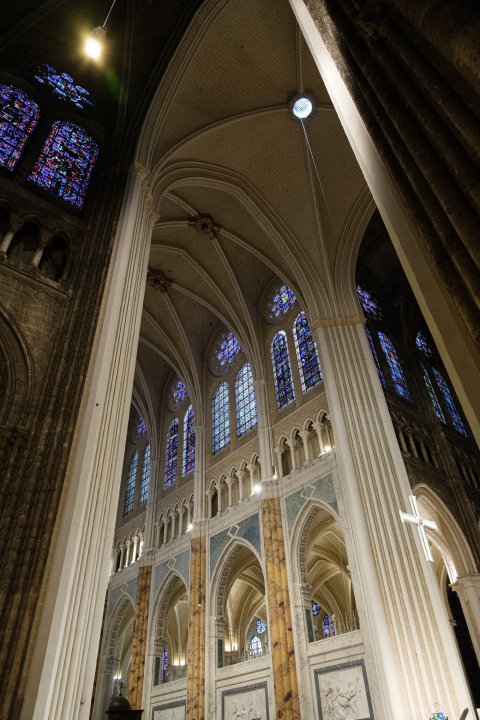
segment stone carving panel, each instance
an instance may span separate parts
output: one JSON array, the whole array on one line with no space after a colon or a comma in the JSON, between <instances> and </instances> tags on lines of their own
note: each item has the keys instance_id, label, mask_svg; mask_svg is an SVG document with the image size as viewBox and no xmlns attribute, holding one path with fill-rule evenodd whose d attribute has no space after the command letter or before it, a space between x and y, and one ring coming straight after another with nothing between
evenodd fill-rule
<instances>
[{"instance_id":1,"label":"stone carving panel","mask_svg":"<svg viewBox=\"0 0 480 720\"><path fill-rule=\"evenodd\" d=\"M228 690L222 693L222 720L269 720L268 704L267 685L265 682L245 687Z\"/></svg>"},{"instance_id":2,"label":"stone carving panel","mask_svg":"<svg viewBox=\"0 0 480 720\"><path fill-rule=\"evenodd\" d=\"M373 714L364 663L362 660L315 670L315 682L319 716L320 720L373 720Z\"/></svg>"},{"instance_id":3,"label":"stone carving panel","mask_svg":"<svg viewBox=\"0 0 480 720\"><path fill-rule=\"evenodd\" d=\"M186 720L186 705L184 700L161 705L159 705L152 708L152 720Z\"/></svg>"}]
</instances>

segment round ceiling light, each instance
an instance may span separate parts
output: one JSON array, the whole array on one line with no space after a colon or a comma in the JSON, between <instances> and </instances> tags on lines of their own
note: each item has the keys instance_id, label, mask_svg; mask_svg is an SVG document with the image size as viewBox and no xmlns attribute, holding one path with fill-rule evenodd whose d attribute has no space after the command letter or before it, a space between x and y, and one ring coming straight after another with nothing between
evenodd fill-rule
<instances>
[{"instance_id":1,"label":"round ceiling light","mask_svg":"<svg viewBox=\"0 0 480 720\"><path fill-rule=\"evenodd\" d=\"M293 114L296 118L301 120L306 119L310 115L313 110L313 103L308 97L304 96L300 96L293 102L292 106L292 110Z\"/></svg>"}]
</instances>

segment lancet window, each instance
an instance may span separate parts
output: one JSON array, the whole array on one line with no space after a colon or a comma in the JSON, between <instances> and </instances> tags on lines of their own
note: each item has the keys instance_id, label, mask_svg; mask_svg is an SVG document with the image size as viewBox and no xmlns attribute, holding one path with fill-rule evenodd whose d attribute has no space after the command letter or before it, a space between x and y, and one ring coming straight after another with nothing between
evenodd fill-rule
<instances>
[{"instance_id":1,"label":"lancet window","mask_svg":"<svg viewBox=\"0 0 480 720\"><path fill-rule=\"evenodd\" d=\"M34 129L38 122L40 114L38 106L25 92L13 86L0 84L0 165L10 170L14 168L21 154L28 137Z\"/></svg>"},{"instance_id":2,"label":"lancet window","mask_svg":"<svg viewBox=\"0 0 480 720\"><path fill-rule=\"evenodd\" d=\"M219 386L216 391L212 401L212 453L215 454L229 444L230 440L229 396L229 388L227 383L223 382Z\"/></svg>"},{"instance_id":3,"label":"lancet window","mask_svg":"<svg viewBox=\"0 0 480 720\"><path fill-rule=\"evenodd\" d=\"M307 319L304 312L301 312L294 321L293 328L296 352L301 382L303 393L323 380L319 362L316 345L313 339L311 330Z\"/></svg>"},{"instance_id":4,"label":"lancet window","mask_svg":"<svg viewBox=\"0 0 480 720\"><path fill-rule=\"evenodd\" d=\"M257 425L257 417L256 398L251 367L249 363L245 363L240 370L237 376L235 383L236 414L237 424L237 436L241 436Z\"/></svg>"},{"instance_id":5,"label":"lancet window","mask_svg":"<svg viewBox=\"0 0 480 720\"><path fill-rule=\"evenodd\" d=\"M164 487L168 488L172 486L176 480L177 468L178 443L179 423L177 417L170 424L167 433L166 456L166 463L164 483Z\"/></svg>"},{"instance_id":6,"label":"lancet window","mask_svg":"<svg viewBox=\"0 0 480 720\"><path fill-rule=\"evenodd\" d=\"M374 361L378 376L380 380L383 387L386 388L386 382L384 374L380 364L379 360L373 340L372 336L368 328L365 327L367 337L370 347Z\"/></svg>"},{"instance_id":7,"label":"lancet window","mask_svg":"<svg viewBox=\"0 0 480 720\"><path fill-rule=\"evenodd\" d=\"M356 290L360 303L365 314L375 320L381 320L382 316L382 311L376 299L370 291L362 285L358 283Z\"/></svg>"},{"instance_id":8,"label":"lancet window","mask_svg":"<svg viewBox=\"0 0 480 720\"><path fill-rule=\"evenodd\" d=\"M258 635L254 635L250 640L248 648L250 657L258 657L262 656L263 652L262 644L261 640Z\"/></svg>"},{"instance_id":9,"label":"lancet window","mask_svg":"<svg viewBox=\"0 0 480 720\"><path fill-rule=\"evenodd\" d=\"M468 434L458 411L451 392L448 385L439 371L434 368L432 368L436 382L441 392L452 421L455 428L458 432L467 437Z\"/></svg>"},{"instance_id":10,"label":"lancet window","mask_svg":"<svg viewBox=\"0 0 480 720\"><path fill-rule=\"evenodd\" d=\"M273 339L271 346L271 351L275 385L277 407L279 410L294 400L295 396L288 350L288 343L285 331L279 331Z\"/></svg>"},{"instance_id":11,"label":"lancet window","mask_svg":"<svg viewBox=\"0 0 480 720\"><path fill-rule=\"evenodd\" d=\"M435 392L431 379L425 366L421 364L423 375L424 382L431 400L434 409L437 416L442 423L446 423L445 417Z\"/></svg>"},{"instance_id":12,"label":"lancet window","mask_svg":"<svg viewBox=\"0 0 480 720\"><path fill-rule=\"evenodd\" d=\"M195 430L194 421L195 421L193 408L191 404L184 415L184 436L183 459L183 475L185 475L194 469L195 465Z\"/></svg>"},{"instance_id":13,"label":"lancet window","mask_svg":"<svg viewBox=\"0 0 480 720\"><path fill-rule=\"evenodd\" d=\"M124 516L133 510L134 505L137 473L138 469L138 462L139 454L137 449L135 451L130 462L127 478L124 505Z\"/></svg>"},{"instance_id":14,"label":"lancet window","mask_svg":"<svg viewBox=\"0 0 480 720\"><path fill-rule=\"evenodd\" d=\"M396 351L391 341L383 332L379 331L378 336L390 371L391 377L396 394L407 400L411 399L404 374Z\"/></svg>"},{"instance_id":15,"label":"lancet window","mask_svg":"<svg viewBox=\"0 0 480 720\"><path fill-rule=\"evenodd\" d=\"M151 455L150 444L148 443L145 448L144 452L141 484L140 491L140 504L146 503L148 499L150 478L150 463Z\"/></svg>"},{"instance_id":16,"label":"lancet window","mask_svg":"<svg viewBox=\"0 0 480 720\"><path fill-rule=\"evenodd\" d=\"M28 179L34 183L80 209L83 205L91 174L98 156L98 147L89 135L80 127L72 123L60 121L54 123L40 155Z\"/></svg>"}]
</instances>

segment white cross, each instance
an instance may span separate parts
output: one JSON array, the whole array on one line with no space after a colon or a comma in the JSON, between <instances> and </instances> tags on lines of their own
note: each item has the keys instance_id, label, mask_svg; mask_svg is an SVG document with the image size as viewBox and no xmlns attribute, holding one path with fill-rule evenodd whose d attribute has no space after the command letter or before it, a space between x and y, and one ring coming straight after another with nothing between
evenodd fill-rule
<instances>
[{"instance_id":1,"label":"white cross","mask_svg":"<svg viewBox=\"0 0 480 720\"><path fill-rule=\"evenodd\" d=\"M434 561L429 542L425 531L425 527L433 530L437 530L437 524L433 521L421 517L419 511L415 495L409 495L410 502L413 510L413 515L400 511L400 514L402 522L408 522L417 525L421 541L427 561Z\"/></svg>"}]
</instances>

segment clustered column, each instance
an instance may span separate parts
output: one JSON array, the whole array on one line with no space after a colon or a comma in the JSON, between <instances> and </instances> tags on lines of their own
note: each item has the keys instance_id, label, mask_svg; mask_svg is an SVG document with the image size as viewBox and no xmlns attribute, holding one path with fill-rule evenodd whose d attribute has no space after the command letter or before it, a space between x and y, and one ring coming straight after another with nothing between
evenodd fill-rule
<instances>
[{"instance_id":1,"label":"clustered column","mask_svg":"<svg viewBox=\"0 0 480 720\"><path fill-rule=\"evenodd\" d=\"M192 536L191 547L189 601L189 618L187 676L187 720L204 720L205 716L205 630L206 614L205 610L206 594L206 540L203 535ZM199 532L198 524L193 532Z\"/></svg>"},{"instance_id":2,"label":"clustered column","mask_svg":"<svg viewBox=\"0 0 480 720\"><path fill-rule=\"evenodd\" d=\"M151 566L144 566L139 569L137 592L137 597L135 609L135 617L132 644L132 655L129 676L129 687L128 696L132 709L140 709L142 702L143 686L145 667L145 660L149 611L152 568Z\"/></svg>"}]
</instances>

